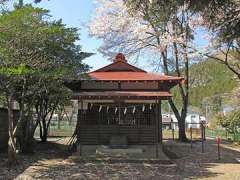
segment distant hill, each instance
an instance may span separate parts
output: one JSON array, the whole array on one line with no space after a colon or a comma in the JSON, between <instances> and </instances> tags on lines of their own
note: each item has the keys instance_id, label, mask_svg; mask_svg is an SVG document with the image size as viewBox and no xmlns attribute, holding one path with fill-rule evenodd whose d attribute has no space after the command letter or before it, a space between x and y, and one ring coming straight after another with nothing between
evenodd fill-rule
<instances>
[{"instance_id":1,"label":"distant hill","mask_svg":"<svg viewBox=\"0 0 240 180\"><path fill-rule=\"evenodd\" d=\"M190 68L190 100L190 104L193 106L199 106L204 98L209 97L211 97L217 95L221 95L225 93L229 93L235 88L239 85L236 78L235 78L233 73L224 65L220 63L213 60L207 60L197 64L193 64Z\"/></svg>"},{"instance_id":2,"label":"distant hill","mask_svg":"<svg viewBox=\"0 0 240 180\"><path fill-rule=\"evenodd\" d=\"M199 107L200 109L202 101L207 98L211 100L211 97L217 96L221 96L226 93L231 93L235 88L239 86L239 84L234 76L234 75L225 65L221 64L220 63L213 60L206 60L192 65L189 69L190 77L190 104L188 105L195 107ZM179 93L178 91L174 91L175 100L179 103L181 96L180 98Z\"/></svg>"}]
</instances>

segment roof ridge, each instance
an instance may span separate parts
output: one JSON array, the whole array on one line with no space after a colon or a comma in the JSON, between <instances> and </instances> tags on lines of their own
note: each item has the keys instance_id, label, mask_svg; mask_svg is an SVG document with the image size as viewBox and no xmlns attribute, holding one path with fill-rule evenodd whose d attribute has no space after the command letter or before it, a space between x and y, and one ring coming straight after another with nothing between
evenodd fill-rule
<instances>
[{"instance_id":1,"label":"roof ridge","mask_svg":"<svg viewBox=\"0 0 240 180\"><path fill-rule=\"evenodd\" d=\"M133 71L131 71L129 70L124 72L143 72L147 73L148 72L144 70L132 65L127 62L123 61L116 61L112 63L96 70L90 72L88 73L99 72L111 72L108 70L110 69L111 70L111 66L113 66L117 64L122 64L127 65L125 66ZM117 71L111 71L112 72L121 72L123 71L119 71L115 70ZM109 69L107 69L108 67Z\"/></svg>"}]
</instances>

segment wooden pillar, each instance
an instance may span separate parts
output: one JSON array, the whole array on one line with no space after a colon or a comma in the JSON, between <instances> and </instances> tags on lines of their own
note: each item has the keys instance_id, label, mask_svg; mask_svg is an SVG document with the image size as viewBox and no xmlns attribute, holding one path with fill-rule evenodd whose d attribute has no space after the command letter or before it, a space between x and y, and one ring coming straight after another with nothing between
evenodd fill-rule
<instances>
[{"instance_id":1,"label":"wooden pillar","mask_svg":"<svg viewBox=\"0 0 240 180\"><path fill-rule=\"evenodd\" d=\"M121 104L120 99L119 97L118 110L118 135L120 135L121 131L120 133L121 124L120 126L121 112Z\"/></svg>"},{"instance_id":2,"label":"wooden pillar","mask_svg":"<svg viewBox=\"0 0 240 180\"><path fill-rule=\"evenodd\" d=\"M163 140L162 131L162 118L161 105L161 101L160 99L156 99L156 124L155 123L156 127L156 131L155 135L156 139L156 158L160 157L159 156L159 145L162 144L162 138Z\"/></svg>"},{"instance_id":3,"label":"wooden pillar","mask_svg":"<svg viewBox=\"0 0 240 180\"><path fill-rule=\"evenodd\" d=\"M137 124L138 134L138 144L140 144L141 138L141 127L139 126L141 126L140 122L141 123L139 118L136 118L135 114L137 113L134 113L133 115Z\"/></svg>"},{"instance_id":4,"label":"wooden pillar","mask_svg":"<svg viewBox=\"0 0 240 180\"><path fill-rule=\"evenodd\" d=\"M82 128L80 128L82 120L83 120L82 110L83 104L82 99L79 99L78 97L78 109L77 122L76 126L77 130L77 137L78 139L77 140L81 139L79 137L80 133L80 129Z\"/></svg>"},{"instance_id":5,"label":"wooden pillar","mask_svg":"<svg viewBox=\"0 0 240 180\"><path fill-rule=\"evenodd\" d=\"M159 156L159 106L158 99L156 99L155 106L155 136L156 152L156 158L160 157Z\"/></svg>"},{"instance_id":6,"label":"wooden pillar","mask_svg":"<svg viewBox=\"0 0 240 180\"><path fill-rule=\"evenodd\" d=\"M98 141L98 144L101 144L101 128L100 130L101 126L100 128L101 122L100 120L102 119L100 119L101 115L101 111L100 113L98 109L98 118L97 123L98 135L98 139L97 137ZM101 106L101 105L100 104L100 106Z\"/></svg>"},{"instance_id":7,"label":"wooden pillar","mask_svg":"<svg viewBox=\"0 0 240 180\"><path fill-rule=\"evenodd\" d=\"M80 136L80 129L82 128L80 128L82 120L83 120L83 111L82 113L83 109L82 111L83 107L83 100L78 98L78 105L80 104L80 108L78 107L78 115L76 129L77 127L77 152L81 157L82 153L82 148L80 139L79 134Z\"/></svg>"},{"instance_id":8,"label":"wooden pillar","mask_svg":"<svg viewBox=\"0 0 240 180\"><path fill-rule=\"evenodd\" d=\"M163 140L162 133L162 119L161 104L161 100L157 99L156 104L156 129L157 133L156 131L157 137L157 142L161 144L162 144L162 138Z\"/></svg>"},{"instance_id":9,"label":"wooden pillar","mask_svg":"<svg viewBox=\"0 0 240 180\"><path fill-rule=\"evenodd\" d=\"M159 128L159 133L158 138L159 136L159 141L158 141L161 145L162 143L163 138L162 129L162 109L161 104L162 106L161 100L158 100L158 104L159 114L158 118L159 116L158 124L159 122L158 126L159 124L158 128L159 126L158 130Z\"/></svg>"},{"instance_id":10,"label":"wooden pillar","mask_svg":"<svg viewBox=\"0 0 240 180\"><path fill-rule=\"evenodd\" d=\"M158 143L162 144L163 137L162 132L162 107L161 109L162 104L160 98L157 99L158 115ZM163 81L159 82L158 83L158 87L159 91L160 91Z\"/></svg>"}]
</instances>

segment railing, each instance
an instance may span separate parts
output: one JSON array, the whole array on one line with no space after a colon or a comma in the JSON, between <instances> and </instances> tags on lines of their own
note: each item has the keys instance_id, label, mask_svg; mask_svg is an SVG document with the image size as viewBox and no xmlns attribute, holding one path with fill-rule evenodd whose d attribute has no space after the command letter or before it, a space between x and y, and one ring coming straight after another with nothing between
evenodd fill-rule
<instances>
[{"instance_id":1,"label":"railing","mask_svg":"<svg viewBox=\"0 0 240 180\"><path fill-rule=\"evenodd\" d=\"M210 129L206 124L202 123L186 123L185 125L186 135L189 140L190 140L192 136L192 140L201 140L207 138L213 138L220 137L221 139L236 142L240 142L240 132L232 133L229 132L225 129ZM167 123L163 124L163 139L166 140L173 140L178 139L178 132L179 134L178 123L176 122L169 122L171 123Z\"/></svg>"},{"instance_id":2,"label":"railing","mask_svg":"<svg viewBox=\"0 0 240 180\"><path fill-rule=\"evenodd\" d=\"M240 133L231 133L224 129L214 129L206 128L206 136L211 138L220 137L221 139L228 140L236 142L240 142Z\"/></svg>"},{"instance_id":3,"label":"railing","mask_svg":"<svg viewBox=\"0 0 240 180\"><path fill-rule=\"evenodd\" d=\"M188 139L197 140L201 140L206 138L206 131L205 133L206 126L204 122L202 123L185 123L185 127L186 135ZM163 140L173 140L178 139L179 135L179 131L178 124L177 122L170 122L168 123L163 123L162 129L163 133Z\"/></svg>"},{"instance_id":4,"label":"railing","mask_svg":"<svg viewBox=\"0 0 240 180\"><path fill-rule=\"evenodd\" d=\"M73 134L75 130L76 126L76 122L74 121L71 122L71 123L67 121L52 121L49 128L48 135L50 137L71 137ZM37 128L35 132L35 136L39 137L39 128Z\"/></svg>"}]
</instances>

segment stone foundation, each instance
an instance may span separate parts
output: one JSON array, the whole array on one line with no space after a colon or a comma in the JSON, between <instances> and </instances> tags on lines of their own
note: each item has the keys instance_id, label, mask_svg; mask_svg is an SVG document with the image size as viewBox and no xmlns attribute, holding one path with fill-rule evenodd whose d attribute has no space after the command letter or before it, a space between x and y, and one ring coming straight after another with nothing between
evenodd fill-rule
<instances>
[{"instance_id":1,"label":"stone foundation","mask_svg":"<svg viewBox=\"0 0 240 180\"><path fill-rule=\"evenodd\" d=\"M162 146L161 145L155 146L157 145L129 145L128 148L113 148L113 149L108 146L100 145L79 145L78 152L74 155L80 155L84 157L88 157L86 156L92 157L96 156L117 157L122 157L128 159L128 158L133 159L131 158L142 159L154 159L165 160L169 160L169 159L164 153L162 150ZM156 155L157 151L158 153L158 158Z\"/></svg>"}]
</instances>

